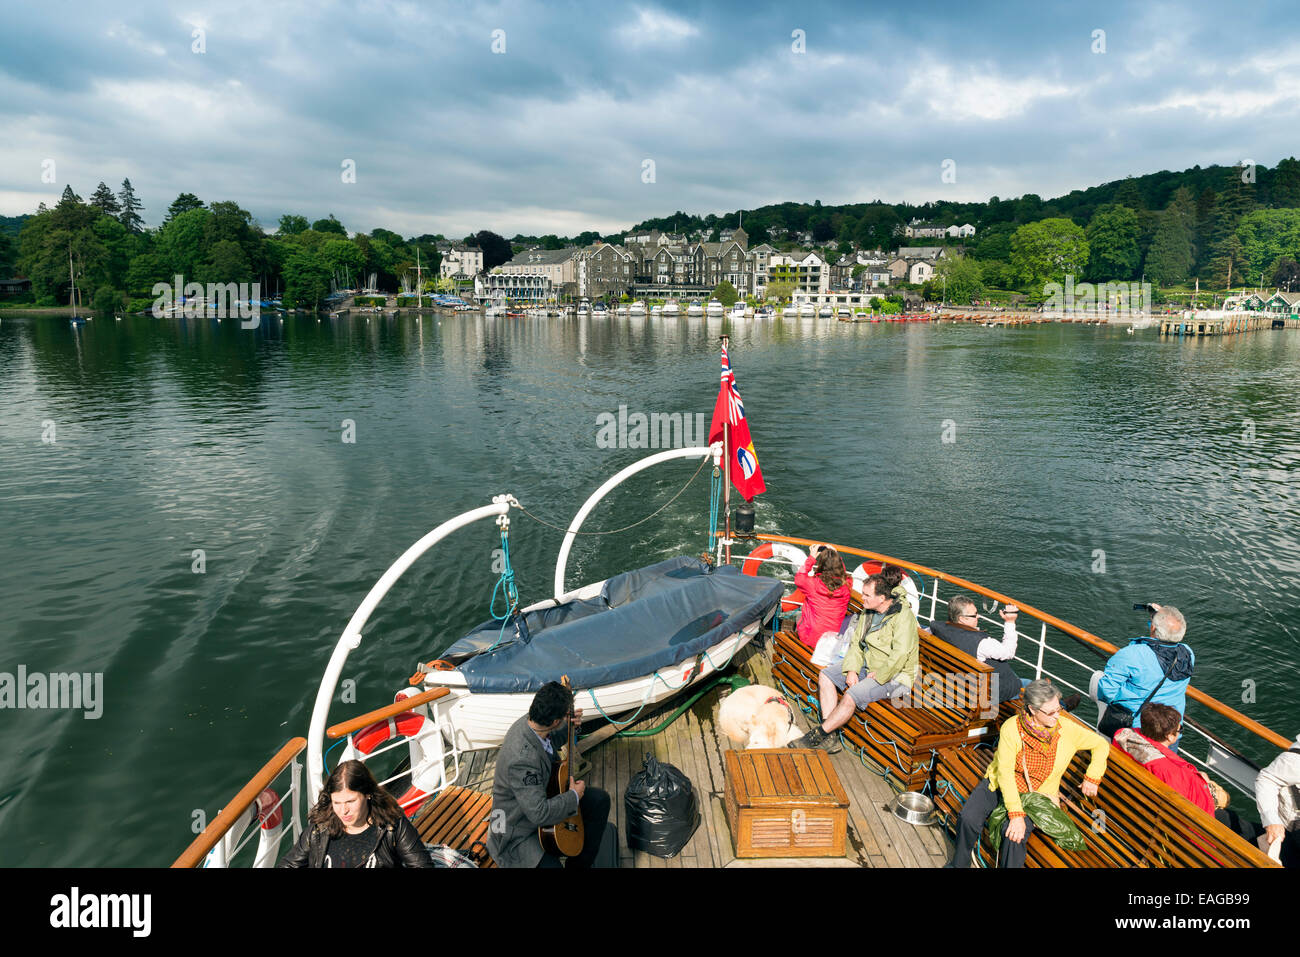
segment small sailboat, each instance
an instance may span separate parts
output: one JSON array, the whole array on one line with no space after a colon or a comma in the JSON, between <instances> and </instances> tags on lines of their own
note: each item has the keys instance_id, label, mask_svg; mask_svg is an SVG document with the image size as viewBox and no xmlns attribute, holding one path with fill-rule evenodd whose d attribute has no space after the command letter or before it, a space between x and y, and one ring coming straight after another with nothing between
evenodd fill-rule
<instances>
[{"instance_id":1,"label":"small sailboat","mask_svg":"<svg viewBox=\"0 0 1300 957\"><path fill-rule=\"evenodd\" d=\"M70 302L72 309L71 325L76 326L84 325L88 318L78 317L76 304L77 294L71 247L69 245L69 271L71 287L70 298Z\"/></svg>"}]
</instances>

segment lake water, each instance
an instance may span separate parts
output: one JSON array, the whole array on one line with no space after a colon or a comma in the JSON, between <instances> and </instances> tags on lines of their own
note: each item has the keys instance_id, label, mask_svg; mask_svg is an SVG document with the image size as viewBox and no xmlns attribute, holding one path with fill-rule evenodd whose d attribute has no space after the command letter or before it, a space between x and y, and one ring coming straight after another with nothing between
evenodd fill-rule
<instances>
[{"instance_id":1,"label":"lake water","mask_svg":"<svg viewBox=\"0 0 1300 957\"><path fill-rule=\"evenodd\" d=\"M323 667L342 628L371 585L405 548L445 519L509 491L534 513L561 527L602 480L647 452L596 443L601 413L710 413L718 386L718 335L725 330L769 492L757 500L759 529L866 547L975 580L1120 644L1146 629L1133 601L1173 603L1185 612L1198 662L1193 683L1288 737L1298 731L1300 564L1300 337L1288 330L1201 341L1160 341L1153 331L1054 325L1000 329L948 324L847 324L815 319L736 324L695 319L490 319L475 314L268 321L252 332L231 321L130 318L72 328L65 319L0 314L0 672L103 672L102 716L88 720L78 711L0 710L7 743L0 756L0 865L167 865L189 843L196 808L211 817L287 738L304 733ZM488 615L496 529L483 522L416 564L382 603L345 674L357 682L357 706L336 705L334 720L386 703L415 667ZM569 564L571 586L705 545L709 491L703 476L657 519L619 536L580 539ZM665 503L696 468L684 461L643 474L602 503L587 527L623 527ZM548 596L560 533L517 515L510 549L525 602ZM1256 761L1273 754L1235 735Z\"/></svg>"}]
</instances>

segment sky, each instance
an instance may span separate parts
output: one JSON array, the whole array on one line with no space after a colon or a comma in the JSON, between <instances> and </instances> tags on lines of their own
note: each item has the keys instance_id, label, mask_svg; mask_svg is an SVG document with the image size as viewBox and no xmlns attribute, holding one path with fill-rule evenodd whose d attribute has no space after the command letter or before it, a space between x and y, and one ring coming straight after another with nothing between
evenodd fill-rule
<instances>
[{"instance_id":1,"label":"sky","mask_svg":"<svg viewBox=\"0 0 1300 957\"><path fill-rule=\"evenodd\" d=\"M1300 24L1290 3L1197 4L909 3L525 3L139 2L128 6L77 0L7 6L0 36L0 214L15 215L55 202L67 183L86 199L102 179L115 190L129 176L153 227L179 192L238 203L269 229L286 213L338 217L353 233L381 226L408 236L434 232L457 238L485 228L506 235L621 231L650 216L721 213L778 202L976 201L1034 193L1046 198L1131 175L1248 160L1269 166L1300 151Z\"/></svg>"}]
</instances>

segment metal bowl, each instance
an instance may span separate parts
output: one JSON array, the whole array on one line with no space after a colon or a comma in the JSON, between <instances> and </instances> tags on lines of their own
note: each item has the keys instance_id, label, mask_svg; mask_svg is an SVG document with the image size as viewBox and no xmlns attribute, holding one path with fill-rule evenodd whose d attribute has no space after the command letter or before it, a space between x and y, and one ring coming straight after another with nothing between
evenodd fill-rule
<instances>
[{"instance_id":1,"label":"metal bowl","mask_svg":"<svg viewBox=\"0 0 1300 957\"><path fill-rule=\"evenodd\" d=\"M898 794L887 803L886 808L897 818L915 826L924 826L933 824L937 813L935 806L931 798L918 792L903 792Z\"/></svg>"}]
</instances>

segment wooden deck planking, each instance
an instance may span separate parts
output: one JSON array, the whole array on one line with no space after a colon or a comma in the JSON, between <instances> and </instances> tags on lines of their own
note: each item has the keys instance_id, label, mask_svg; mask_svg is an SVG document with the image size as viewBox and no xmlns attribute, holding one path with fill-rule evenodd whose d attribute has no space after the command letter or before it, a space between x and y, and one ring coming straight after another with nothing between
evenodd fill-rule
<instances>
[{"instance_id":1,"label":"wooden deck planking","mask_svg":"<svg viewBox=\"0 0 1300 957\"><path fill-rule=\"evenodd\" d=\"M606 790L611 800L611 820L618 826L619 866L658 869L739 866L798 866L937 867L947 860L950 845L940 828L915 828L895 818L883 808L895 792L876 771L862 765L857 755L847 748L830 759L850 802L848 851L844 859L736 859L725 804L724 751L735 746L719 732L714 719L720 695L717 691L702 699L660 734L639 739L616 735L594 746L584 756L592 763L585 780ZM624 798L626 785L641 769L646 751L681 770L694 784L702 822L680 854L668 861L643 852L633 852L627 845L628 826ZM491 791L495 752L476 752L462 760L461 781L487 793ZM738 663L740 672L753 681L774 687L769 661L757 645ZM676 698L629 728L652 728L682 702ZM796 709L796 721L806 729L809 719Z\"/></svg>"}]
</instances>

